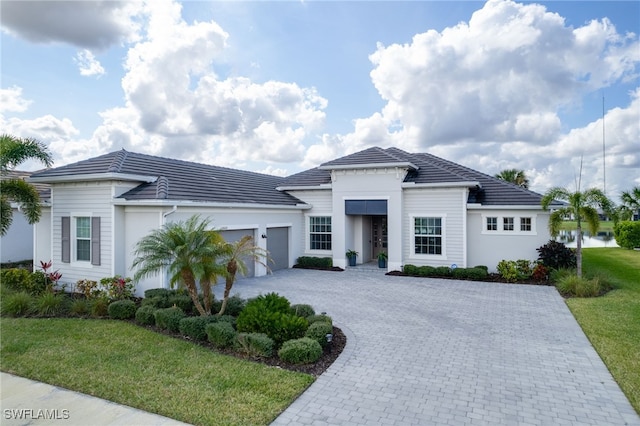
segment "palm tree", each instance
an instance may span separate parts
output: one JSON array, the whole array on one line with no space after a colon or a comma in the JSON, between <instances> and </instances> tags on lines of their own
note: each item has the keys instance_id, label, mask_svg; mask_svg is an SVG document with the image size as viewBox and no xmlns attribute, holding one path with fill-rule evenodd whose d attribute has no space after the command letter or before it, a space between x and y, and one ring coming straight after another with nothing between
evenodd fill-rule
<instances>
[{"instance_id":1,"label":"palm tree","mask_svg":"<svg viewBox=\"0 0 640 426\"><path fill-rule=\"evenodd\" d=\"M528 189L529 182L523 170L513 169L506 169L495 175L495 177L501 180L512 183L516 185L525 189Z\"/></svg>"},{"instance_id":2,"label":"palm tree","mask_svg":"<svg viewBox=\"0 0 640 426\"><path fill-rule=\"evenodd\" d=\"M186 288L197 310L201 316L211 315L211 283L215 283L218 277L224 275L226 271L218 261L224 253L224 245L220 244L215 232L208 230L209 220L200 220L199 215L194 215L185 222L174 222L166 224L161 228L154 230L138 242L134 251L135 258L132 266L138 269L134 276L134 281L138 281L142 278L165 270L169 273L171 286L178 284ZM198 280L203 293L205 307L200 301L198 295Z\"/></svg>"},{"instance_id":3,"label":"palm tree","mask_svg":"<svg viewBox=\"0 0 640 426\"><path fill-rule=\"evenodd\" d=\"M18 138L4 133L0 138L0 235L5 235L13 221L13 212L11 206L11 201L19 203L27 219L28 223L33 224L39 221L41 216L40 201L38 193L34 186L21 179L7 177L8 173L24 162L30 159L38 160L49 168L53 163L52 157L45 145L32 138Z\"/></svg>"},{"instance_id":4,"label":"palm tree","mask_svg":"<svg viewBox=\"0 0 640 426\"><path fill-rule=\"evenodd\" d=\"M630 191L625 191L621 193L621 199L623 204L620 210L625 219L630 220L635 212L640 212L640 187L636 186Z\"/></svg>"},{"instance_id":5,"label":"palm tree","mask_svg":"<svg viewBox=\"0 0 640 426\"><path fill-rule=\"evenodd\" d=\"M577 244L576 252L577 272L578 277L582 277L582 223L586 222L589 229L592 235L596 235L599 225L598 207L608 214L612 209L612 203L601 190L595 188L589 189L583 192L579 191L571 192L561 187L555 187L546 192L541 201L543 209L548 210L553 200L566 201L566 204L556 209L551 213L549 221L549 230L552 236L556 237L560 230L561 225L565 217L573 217L577 223L577 236L576 240Z\"/></svg>"},{"instance_id":6,"label":"palm tree","mask_svg":"<svg viewBox=\"0 0 640 426\"><path fill-rule=\"evenodd\" d=\"M244 275L247 271L247 266L244 260L248 258L268 268L267 263L270 259L268 253L265 249L258 247L253 244L253 237L246 235L239 240L233 243L225 243L225 259L226 263L225 267L226 271L225 278L225 288L223 300L218 316L220 316L224 314L230 293L238 273Z\"/></svg>"}]
</instances>

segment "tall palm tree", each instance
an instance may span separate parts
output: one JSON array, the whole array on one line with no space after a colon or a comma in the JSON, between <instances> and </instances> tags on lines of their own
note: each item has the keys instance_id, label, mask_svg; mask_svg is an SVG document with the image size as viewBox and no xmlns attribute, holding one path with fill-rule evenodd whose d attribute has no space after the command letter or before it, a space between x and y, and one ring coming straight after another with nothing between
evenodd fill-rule
<instances>
[{"instance_id":1,"label":"tall palm tree","mask_svg":"<svg viewBox=\"0 0 640 426\"><path fill-rule=\"evenodd\" d=\"M621 197L622 202L621 211L626 219L631 219L634 212L640 212L640 187L636 186L631 190L622 192Z\"/></svg>"},{"instance_id":2,"label":"tall palm tree","mask_svg":"<svg viewBox=\"0 0 640 426\"><path fill-rule=\"evenodd\" d=\"M141 278L167 270L172 287L176 284L184 286L187 290L197 310L201 316L211 315L210 294L211 284L216 282L217 277L224 275L226 271L218 261L223 254L224 245L220 244L215 232L208 230L209 220L201 220L197 214L185 221L167 223L162 228L154 230L138 242L134 251L135 258L132 266L138 269L134 275L134 280L138 282ZM200 302L198 294L198 281L203 292L205 306Z\"/></svg>"},{"instance_id":3,"label":"tall palm tree","mask_svg":"<svg viewBox=\"0 0 640 426\"><path fill-rule=\"evenodd\" d=\"M28 223L32 224L38 222L41 216L40 201L38 193L34 186L21 179L7 177L9 173L19 165L30 159L38 160L49 168L53 163L52 157L45 145L37 140L29 138L20 138L3 133L0 137L0 235L5 235L13 221L13 212L11 206L11 201L19 203L27 219Z\"/></svg>"},{"instance_id":4,"label":"tall palm tree","mask_svg":"<svg viewBox=\"0 0 640 426\"><path fill-rule=\"evenodd\" d=\"M529 182L523 170L515 169L506 169L495 175L496 178L512 183L525 189L528 189Z\"/></svg>"},{"instance_id":5,"label":"tall palm tree","mask_svg":"<svg viewBox=\"0 0 640 426\"><path fill-rule=\"evenodd\" d=\"M571 192L564 188L560 187L555 187L546 192L541 201L543 209L548 210L553 200L564 201L568 204L558 208L551 213L549 221L549 230L552 236L556 237L559 233L562 222L567 217L573 217L577 223L576 251L577 269L577 275L582 278L582 223L586 223L592 235L596 235L599 225L599 218L597 208L601 208L605 213L610 213L613 206L611 202L601 190L594 188L582 191Z\"/></svg>"},{"instance_id":6,"label":"tall palm tree","mask_svg":"<svg viewBox=\"0 0 640 426\"><path fill-rule=\"evenodd\" d=\"M225 277L225 288L223 300L218 316L220 316L224 314L230 293L238 273L245 275L248 269L244 259L249 259L269 268L266 262L271 260L266 250L253 244L253 237L246 235L239 240L233 243L229 243L225 244L225 268L226 272Z\"/></svg>"}]
</instances>

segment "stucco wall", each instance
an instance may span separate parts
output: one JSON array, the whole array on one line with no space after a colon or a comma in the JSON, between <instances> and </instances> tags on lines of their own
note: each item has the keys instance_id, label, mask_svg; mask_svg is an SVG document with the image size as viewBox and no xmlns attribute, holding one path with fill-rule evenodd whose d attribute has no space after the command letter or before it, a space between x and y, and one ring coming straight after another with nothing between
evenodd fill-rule
<instances>
[{"instance_id":1,"label":"stucco wall","mask_svg":"<svg viewBox=\"0 0 640 426\"><path fill-rule=\"evenodd\" d=\"M0 237L0 262L15 262L25 260L29 260L33 258L33 226L29 224L24 214L16 209L12 209L13 213L13 221L6 234Z\"/></svg>"}]
</instances>

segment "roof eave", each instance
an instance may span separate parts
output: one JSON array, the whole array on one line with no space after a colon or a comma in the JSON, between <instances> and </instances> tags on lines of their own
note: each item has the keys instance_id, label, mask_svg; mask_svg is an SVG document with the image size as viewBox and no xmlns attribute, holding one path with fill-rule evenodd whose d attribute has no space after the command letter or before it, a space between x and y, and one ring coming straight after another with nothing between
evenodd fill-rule
<instances>
[{"instance_id":1,"label":"roof eave","mask_svg":"<svg viewBox=\"0 0 640 426\"><path fill-rule=\"evenodd\" d=\"M317 185L295 186L282 186L276 187L276 190L280 191L284 191L307 190L322 190L331 189L332 185L330 183L326 183L324 184Z\"/></svg>"},{"instance_id":2,"label":"roof eave","mask_svg":"<svg viewBox=\"0 0 640 426\"><path fill-rule=\"evenodd\" d=\"M178 200L170 200L166 199L158 200L154 199L136 200L129 200L117 198L113 200L113 205L120 206L137 206L158 207L162 206L195 207L226 208L262 209L285 210L306 210L311 208L311 205L298 203L294 205L276 204L252 203L236 203L214 202L200 201Z\"/></svg>"},{"instance_id":3,"label":"roof eave","mask_svg":"<svg viewBox=\"0 0 640 426\"><path fill-rule=\"evenodd\" d=\"M529 204L525 205L493 205L489 204L467 203L467 209L472 210L544 210L540 204L533 205Z\"/></svg>"},{"instance_id":4,"label":"roof eave","mask_svg":"<svg viewBox=\"0 0 640 426\"><path fill-rule=\"evenodd\" d=\"M86 181L115 181L113 180L138 182L149 183L157 181L157 176L140 175L123 173L111 173L98 173L84 174L70 175L31 177L27 178L28 182L41 183L60 183Z\"/></svg>"},{"instance_id":5,"label":"roof eave","mask_svg":"<svg viewBox=\"0 0 640 426\"><path fill-rule=\"evenodd\" d=\"M464 181L460 182L449 182L427 183L404 182L402 185L403 188L434 188L457 187L463 187L470 188L481 187L481 183L477 181Z\"/></svg>"}]
</instances>

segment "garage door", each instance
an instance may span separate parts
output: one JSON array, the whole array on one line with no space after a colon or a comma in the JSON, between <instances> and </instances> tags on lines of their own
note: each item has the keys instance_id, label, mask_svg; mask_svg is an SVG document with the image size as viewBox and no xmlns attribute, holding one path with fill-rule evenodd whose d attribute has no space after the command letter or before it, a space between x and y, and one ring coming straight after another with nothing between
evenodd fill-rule
<instances>
[{"instance_id":1,"label":"garage door","mask_svg":"<svg viewBox=\"0 0 640 426\"><path fill-rule=\"evenodd\" d=\"M236 242L246 235L253 237L255 232L251 229L247 230L230 230L220 231L221 236L229 243ZM244 259L244 261L247 267L247 272L245 277L253 277L255 274L255 265L253 259L248 257ZM242 278L239 275L238 278ZM254 240L254 245L256 244Z\"/></svg>"},{"instance_id":2,"label":"garage door","mask_svg":"<svg viewBox=\"0 0 640 426\"><path fill-rule=\"evenodd\" d=\"M288 235L289 227L275 227L267 229L267 248L274 263L268 263L272 271L289 268L289 252Z\"/></svg>"}]
</instances>

